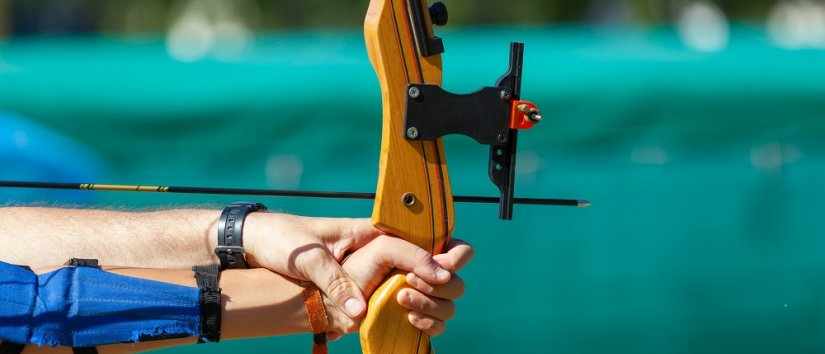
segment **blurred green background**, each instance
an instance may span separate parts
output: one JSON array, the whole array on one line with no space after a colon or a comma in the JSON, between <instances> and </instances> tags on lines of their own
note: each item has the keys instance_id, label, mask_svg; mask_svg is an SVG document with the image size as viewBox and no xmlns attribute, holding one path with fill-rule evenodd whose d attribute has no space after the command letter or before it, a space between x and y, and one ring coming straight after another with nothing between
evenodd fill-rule
<instances>
[{"instance_id":1,"label":"blurred green background","mask_svg":"<svg viewBox=\"0 0 825 354\"><path fill-rule=\"evenodd\" d=\"M522 136L517 177L518 196L584 198L594 202L590 210L517 206L513 222L499 221L494 206L458 205L456 236L473 242L478 256L464 273L468 290L446 335L435 340L438 353L825 353L825 229L819 223L825 210L825 3L812 1L447 1L453 22L438 33L445 39L445 87L461 93L492 83L506 68L509 41L526 42L524 96L541 104L546 120ZM0 42L0 161L0 179L50 180L362 191L374 190L380 132L380 91L364 50L360 26L367 1L0 1L0 20L6 38ZM4 190L0 194L4 202L139 208L163 208L186 205L217 207L240 198ZM486 149L463 137L450 137L445 142L455 194L494 194L486 176ZM273 210L320 216L368 216L370 202L260 198ZM227 342L216 346L191 346L166 352L309 352L308 335ZM356 335L332 344L332 353L358 353Z\"/></svg>"}]
</instances>

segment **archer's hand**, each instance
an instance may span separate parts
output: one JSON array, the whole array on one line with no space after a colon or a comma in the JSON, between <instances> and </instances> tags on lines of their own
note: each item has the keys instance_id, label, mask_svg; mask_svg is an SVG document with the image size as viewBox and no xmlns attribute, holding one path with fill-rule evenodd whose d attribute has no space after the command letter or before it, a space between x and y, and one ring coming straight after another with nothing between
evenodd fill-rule
<instances>
[{"instance_id":1,"label":"archer's hand","mask_svg":"<svg viewBox=\"0 0 825 354\"><path fill-rule=\"evenodd\" d=\"M364 292L365 296L369 296L394 269L409 272L406 277L409 288L399 291L396 300L403 307L409 310L408 320L415 327L431 336L439 335L445 330L445 321L453 317L455 310L454 300L460 297L464 291L464 282L456 273L473 257L474 251L470 245L460 240L453 240L445 247L445 253L433 256L429 252L401 239L388 236L380 236L348 257L343 265L344 269ZM332 304L328 304L327 309L331 329L330 340L359 329L360 321L344 314L341 309Z\"/></svg>"},{"instance_id":2,"label":"archer's hand","mask_svg":"<svg viewBox=\"0 0 825 354\"><path fill-rule=\"evenodd\" d=\"M355 318L363 315L366 308L366 302L359 286L344 271L340 263L345 255L364 246L382 234L368 219L345 219L304 217L284 214L264 213L253 213L247 217L244 228L244 242L247 249L247 260L251 267L261 267L295 279L312 282L339 307L345 310L350 317Z\"/></svg>"}]
</instances>

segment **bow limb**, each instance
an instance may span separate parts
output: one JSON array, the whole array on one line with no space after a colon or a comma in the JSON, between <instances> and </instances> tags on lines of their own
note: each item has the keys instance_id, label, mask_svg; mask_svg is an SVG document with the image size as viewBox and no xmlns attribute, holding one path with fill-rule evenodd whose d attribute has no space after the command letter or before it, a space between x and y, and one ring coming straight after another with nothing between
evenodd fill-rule
<instances>
[{"instance_id":1,"label":"bow limb","mask_svg":"<svg viewBox=\"0 0 825 354\"><path fill-rule=\"evenodd\" d=\"M381 85L383 109L383 123L378 182L372 220L377 227L388 233L411 242L433 253L440 253L453 228L453 203L443 146L440 140L407 140L404 136L404 118L408 85L412 83L442 84L441 55L423 55L416 43L416 30L432 38L432 26L425 0L371 0L365 23L365 34L368 53ZM368 313L361 326L360 335L363 354L419 354L430 353L429 337L412 326L407 319L408 311L400 306L395 299L398 291L407 285L403 274L394 274L377 289L369 301ZM416 14L413 6L418 6L421 11Z\"/></svg>"}]
</instances>

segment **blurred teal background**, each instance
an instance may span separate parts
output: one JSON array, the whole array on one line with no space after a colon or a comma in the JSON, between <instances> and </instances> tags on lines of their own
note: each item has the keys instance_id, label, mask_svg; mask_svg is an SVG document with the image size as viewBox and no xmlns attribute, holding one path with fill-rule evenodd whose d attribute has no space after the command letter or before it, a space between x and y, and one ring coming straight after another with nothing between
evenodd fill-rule
<instances>
[{"instance_id":1,"label":"blurred teal background","mask_svg":"<svg viewBox=\"0 0 825 354\"><path fill-rule=\"evenodd\" d=\"M738 22L692 37L689 27L617 25L487 26L449 28L439 31L445 42L445 87L463 93L493 82L506 68L509 41L526 42L524 96L540 104L546 118L537 128L521 135L517 179L518 196L584 198L594 202L590 210L517 206L513 222L499 221L495 206L457 205L457 236L475 244L478 256L463 274L469 288L446 335L435 340L438 353L825 353L825 229L820 224L825 207L825 53L815 41L777 35L773 27ZM258 34L240 57L227 52L172 48L172 39L154 35L29 36L0 41L0 109L15 116L0 119L0 179L12 179L363 191L374 191L380 133L380 93L358 29L297 29ZM74 192L0 191L3 202L141 208L192 206L217 207L240 198ZM445 142L455 194L495 194L486 176L486 149L463 137L450 137ZM317 216L369 216L370 202L259 198L275 210ZM309 352L309 336L294 336L229 342L208 348L193 346L167 352ZM332 344L331 353L358 353L356 335Z\"/></svg>"}]
</instances>

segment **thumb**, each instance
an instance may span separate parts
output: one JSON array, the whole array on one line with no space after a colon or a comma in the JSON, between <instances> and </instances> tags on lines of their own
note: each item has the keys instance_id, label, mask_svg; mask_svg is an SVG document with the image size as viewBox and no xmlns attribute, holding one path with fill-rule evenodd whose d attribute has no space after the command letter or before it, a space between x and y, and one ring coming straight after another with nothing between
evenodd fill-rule
<instances>
[{"instance_id":1,"label":"thumb","mask_svg":"<svg viewBox=\"0 0 825 354\"><path fill-rule=\"evenodd\" d=\"M314 255L307 257L305 264L308 266L303 267L306 278L311 281L325 294L337 304L346 314L352 318L356 318L362 315L366 308L366 303L360 289L354 281L346 274L341 266L333 256L324 249L319 248L310 251Z\"/></svg>"}]
</instances>

